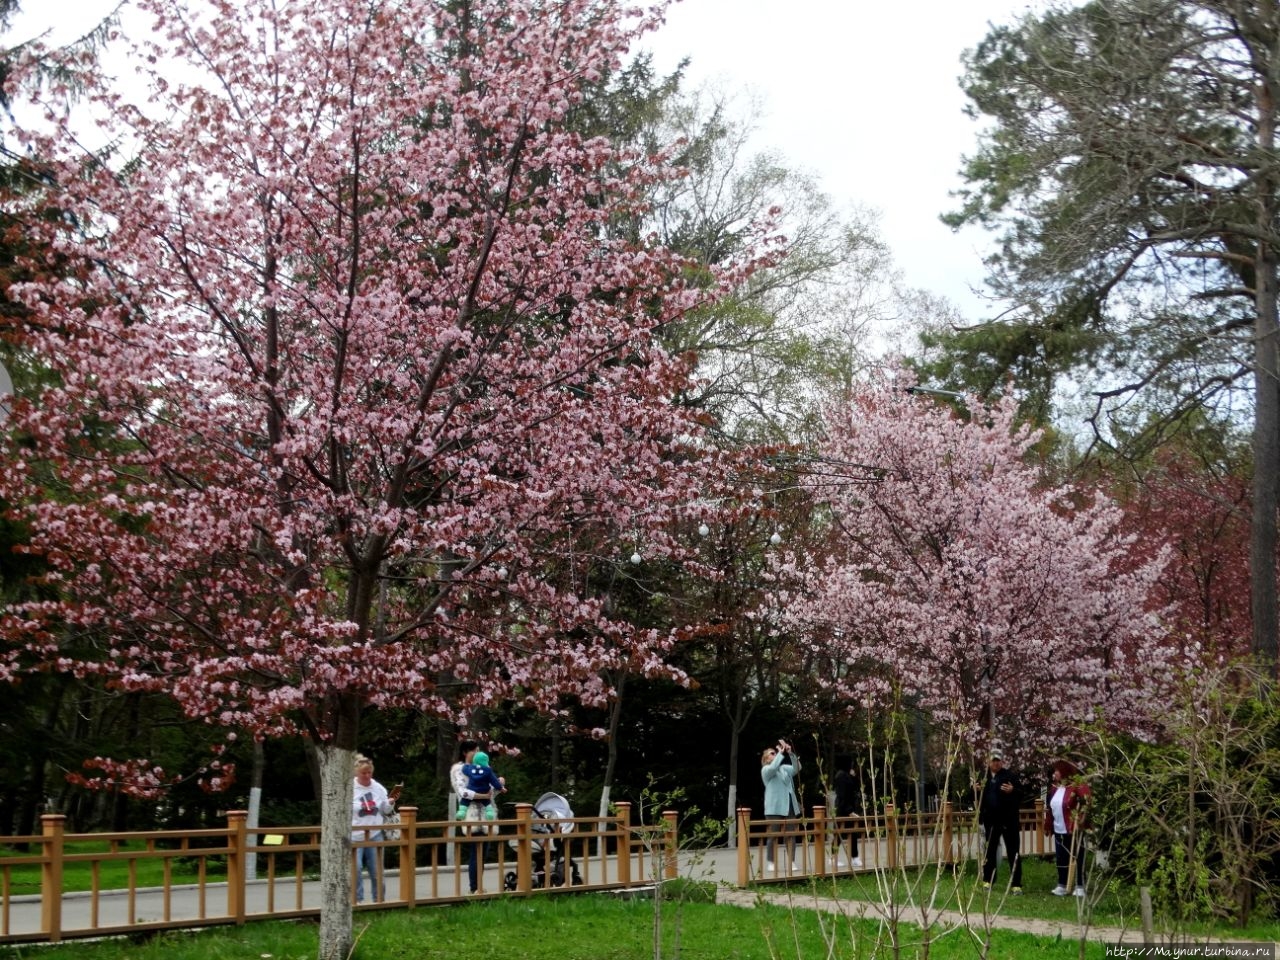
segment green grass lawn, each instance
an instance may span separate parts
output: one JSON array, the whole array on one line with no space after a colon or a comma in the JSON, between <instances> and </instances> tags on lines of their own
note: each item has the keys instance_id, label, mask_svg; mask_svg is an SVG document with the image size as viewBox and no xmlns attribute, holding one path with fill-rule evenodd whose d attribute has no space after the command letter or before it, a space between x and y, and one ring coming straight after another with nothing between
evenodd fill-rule
<instances>
[{"instance_id":1,"label":"green grass lawn","mask_svg":"<svg viewBox=\"0 0 1280 960\"><path fill-rule=\"evenodd\" d=\"M357 915L358 943L352 960L418 960L423 957L456 955L494 960L651 960L655 955L653 935L653 902L597 895L478 901L455 906ZM809 911L763 906L751 910L722 904L664 903L662 957L671 960L918 960L923 956L916 928L903 928L899 953L892 951L887 930L871 922L854 923ZM0 948L0 957L64 960L314 960L317 951L316 926L311 923L270 922L181 934L165 934L140 942L113 940L48 946ZM994 960L1074 960L1079 957L1078 944L996 929L987 955ZM982 955L970 934L959 930L932 943L927 955L932 960L974 960ZM1088 960L1103 959L1105 948L1094 943L1085 949Z\"/></svg>"},{"instance_id":2,"label":"green grass lawn","mask_svg":"<svg viewBox=\"0 0 1280 960\"><path fill-rule=\"evenodd\" d=\"M30 853L0 848L0 869L8 872L13 895L39 894L41 890L41 868L39 864L15 864L11 862L38 855L38 847L34 845ZM98 866L99 890L127 888L131 874L129 861L102 861ZM92 890L93 870L92 862L64 862L62 890L69 892ZM162 886L164 878L164 864L160 858L144 858L136 861L136 887ZM192 856L170 858L170 883L194 883L198 877L198 865ZM65 845L65 854L106 853L110 848L110 843L95 841L76 841ZM212 881L225 879L225 861L212 857L206 868L206 878ZM117 849L123 851L142 851L147 848L143 842L118 843Z\"/></svg>"},{"instance_id":3,"label":"green grass lawn","mask_svg":"<svg viewBox=\"0 0 1280 960\"><path fill-rule=\"evenodd\" d=\"M995 886L988 892L980 887L977 864L970 863L956 876L948 872L937 878L936 870L886 872L880 882L874 873L814 882L818 892L832 893L842 898L881 901L885 890L891 890L896 903L916 903L931 896L937 879L934 909L964 910L977 915L987 911L1010 917L1025 917L1072 922L1079 920L1081 908L1087 909L1089 922L1095 926L1140 929L1139 892L1129 883L1099 872L1090 882L1089 895L1083 905L1075 896L1059 897L1050 893L1058 881L1053 861L1032 856L1023 862L1023 896L1010 896L1006 888L1009 880L1008 866L1002 863ZM1249 940L1280 941L1280 923L1269 917L1258 917L1245 929L1202 923L1188 925L1187 932L1223 940Z\"/></svg>"},{"instance_id":4,"label":"green grass lawn","mask_svg":"<svg viewBox=\"0 0 1280 960\"><path fill-rule=\"evenodd\" d=\"M887 890L899 904L914 903L929 894L934 910L965 910L973 917L972 930L952 930L934 939L925 952L919 928L909 924L910 910L903 912L896 953L887 926L873 921L856 922L809 910L759 904L754 910L705 902L664 903L663 959L870 960L877 958L900 960L969 960L983 956L980 934L983 913L1076 922L1080 901L1050 895L1057 878L1052 863L1031 857L1024 865L1024 896L1006 896L1007 871L1002 867L998 885L989 893L981 889L971 864L961 875L945 874L936 885L913 871L882 875L883 889L874 874L764 886L761 895L794 891L800 908L809 894L878 901ZM448 945L494 960L645 960L654 957L653 902L588 895L483 900L457 905L357 914L359 943L353 959L415 958L452 952ZM312 960L316 953L316 927L310 922L256 922L243 927L54 945L0 947L0 960L30 957L96 960L200 960L222 958L261 960ZM1082 955L1075 939L1040 938L995 928L987 957L1074 960ZM1137 927L1137 892L1112 879L1088 903L1091 925ZM1263 919L1245 930L1202 927L1195 932L1219 940L1280 940L1280 923ZM127 880L126 865L102 865L102 888ZM67 889L88 889L88 865L77 865L67 873ZM139 885L159 884L159 865L139 866ZM19 870L30 870L31 893L38 889L38 867L14 867L15 893ZM707 900L702 884L682 887L693 900ZM1082 956L1095 960L1106 955L1101 944L1090 944Z\"/></svg>"}]
</instances>

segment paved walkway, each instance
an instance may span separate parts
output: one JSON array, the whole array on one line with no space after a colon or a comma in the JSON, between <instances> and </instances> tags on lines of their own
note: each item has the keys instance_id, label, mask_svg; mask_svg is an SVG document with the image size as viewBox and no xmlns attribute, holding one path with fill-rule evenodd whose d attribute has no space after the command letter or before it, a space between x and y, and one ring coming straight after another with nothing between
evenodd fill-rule
<instances>
[{"instance_id":1,"label":"paved walkway","mask_svg":"<svg viewBox=\"0 0 1280 960\"><path fill-rule=\"evenodd\" d=\"M782 892L721 887L718 891L716 902L751 909L763 902L792 909L810 909L851 918L888 921L888 917L881 903L820 896L807 891L789 890ZM1080 924L1073 922L1007 916L997 913L991 913L933 910L928 912L927 919L936 929L935 938L955 930L970 928L975 930L992 929L1014 930L1049 938L1059 938L1068 942L1077 942L1080 938ZM1139 944L1143 942L1141 931L1123 928L1090 926L1085 928L1084 935L1088 941ZM902 908L897 918L901 923L918 925L927 918L919 909Z\"/></svg>"},{"instance_id":2,"label":"paved walkway","mask_svg":"<svg viewBox=\"0 0 1280 960\"><path fill-rule=\"evenodd\" d=\"M812 909L835 915L887 921L881 902L839 899L819 894L823 883L763 884L748 889L736 888L738 863L736 850L720 848L679 854L679 875L717 883L716 902L748 909L767 902L791 909ZM124 891L103 893L95 910L88 894L66 894L63 901L63 930L139 923L166 915L175 918L216 917L225 907L225 884L208 884L202 897L194 886L174 886L166 899L160 890L137 890L132 905ZM1076 922L1005 916L993 895L989 913L983 913L981 900L976 898L970 911L930 911L925 917L917 908L902 908L898 921L916 924L927 918L939 935L958 929L1009 929L1078 943L1082 930ZM275 912L287 915L291 909L313 909L319 907L319 884L309 880L297 886L292 879L277 881L274 908L268 907L268 884L261 880L247 884L246 898L250 913ZM416 884L419 898L465 899L465 867L442 866L436 873L419 869ZM30 934L41 929L39 897L18 895L9 901L7 921L10 935ZM1090 941L1142 944L1141 932L1135 928L1085 927L1082 935ZM490 863L485 871L484 890L487 895L500 895L502 884L498 865ZM398 871L387 871L387 891L394 899L400 889ZM807 879L801 872L794 873L795 880ZM872 852L864 845L864 858ZM753 869L762 862L753 858Z\"/></svg>"},{"instance_id":3,"label":"paved walkway","mask_svg":"<svg viewBox=\"0 0 1280 960\"><path fill-rule=\"evenodd\" d=\"M822 896L808 884L766 885L746 889L733 886L737 869L736 850L712 850L681 866L682 875L718 881L716 903L748 908L767 903L791 909L808 909L845 917L884 921L888 919L883 903ZM995 929L1018 931L1076 944L1082 937L1089 942L1143 944L1143 934L1139 928L1086 925L1073 921L1009 916L1002 913L998 888L990 897L989 912L983 913L983 899L976 896L969 911L932 909L925 914L918 908L900 908L898 922L919 925L927 919L935 929L935 938L955 930L970 929L976 930ZM1275 948L1280 957L1280 943ZM1246 942L1233 938L1232 943Z\"/></svg>"},{"instance_id":4,"label":"paved walkway","mask_svg":"<svg viewBox=\"0 0 1280 960\"><path fill-rule=\"evenodd\" d=\"M718 882L716 902L746 908L768 903L794 909L810 909L843 916L875 920L886 919L882 903L822 896L807 885L798 884L761 886L745 889L733 886L737 873L737 851L717 849L698 855L691 855L681 866L682 875ZM1059 921L1004 916L996 912L982 914L980 902L975 902L973 912L931 910L927 918L942 931L969 927L1019 930L1041 936L1076 941L1079 937L1079 924ZM1089 940L1105 942L1142 942L1141 931L1108 927L1090 927L1086 934ZM919 923L923 918L919 909L903 908L898 918L902 922ZM999 911L999 901L992 896L991 911Z\"/></svg>"}]
</instances>

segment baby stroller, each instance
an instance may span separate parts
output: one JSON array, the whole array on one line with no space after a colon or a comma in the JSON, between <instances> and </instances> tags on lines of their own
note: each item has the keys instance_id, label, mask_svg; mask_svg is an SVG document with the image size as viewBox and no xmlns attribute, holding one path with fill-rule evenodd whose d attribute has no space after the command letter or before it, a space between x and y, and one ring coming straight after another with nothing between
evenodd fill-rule
<instances>
[{"instance_id":1,"label":"baby stroller","mask_svg":"<svg viewBox=\"0 0 1280 960\"><path fill-rule=\"evenodd\" d=\"M582 878L576 865L566 854L566 841L558 839L558 835L571 832L574 827L572 820L574 813L566 799L558 793L546 792L534 803L531 820L533 867L532 883L534 888L559 887L567 884L582 884ZM509 870L504 877L505 890L512 891L517 888L517 873ZM514 849L518 847L518 840L512 839L508 844Z\"/></svg>"}]
</instances>

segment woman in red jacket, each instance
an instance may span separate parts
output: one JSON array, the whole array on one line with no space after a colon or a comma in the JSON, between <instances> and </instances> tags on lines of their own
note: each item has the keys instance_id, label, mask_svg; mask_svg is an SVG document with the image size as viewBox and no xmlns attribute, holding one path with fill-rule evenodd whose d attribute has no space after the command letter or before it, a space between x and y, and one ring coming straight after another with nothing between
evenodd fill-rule
<instances>
[{"instance_id":1,"label":"woman in red jacket","mask_svg":"<svg viewBox=\"0 0 1280 960\"><path fill-rule=\"evenodd\" d=\"M1046 797L1044 831L1054 836L1058 884L1051 893L1062 897L1068 893L1068 885L1074 873L1074 896L1084 897L1085 889L1083 832L1086 827L1086 813L1090 792L1089 786L1079 780L1079 770L1068 761L1059 760L1052 766L1051 783Z\"/></svg>"}]
</instances>

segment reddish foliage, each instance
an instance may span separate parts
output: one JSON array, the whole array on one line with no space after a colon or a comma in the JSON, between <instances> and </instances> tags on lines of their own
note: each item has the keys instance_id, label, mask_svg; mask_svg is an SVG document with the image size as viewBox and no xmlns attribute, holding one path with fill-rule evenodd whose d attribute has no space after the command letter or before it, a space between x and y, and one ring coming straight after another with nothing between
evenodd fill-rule
<instances>
[{"instance_id":1,"label":"reddish foliage","mask_svg":"<svg viewBox=\"0 0 1280 960\"><path fill-rule=\"evenodd\" d=\"M1222 662L1246 655L1250 650L1252 623L1250 604L1249 556L1251 485L1245 472L1207 463L1188 451L1176 448L1163 451L1139 484L1129 488L1125 495L1125 526L1137 539L1142 553L1166 549L1171 559L1155 585L1155 594L1171 625L1170 636L1190 657Z\"/></svg>"}]
</instances>

